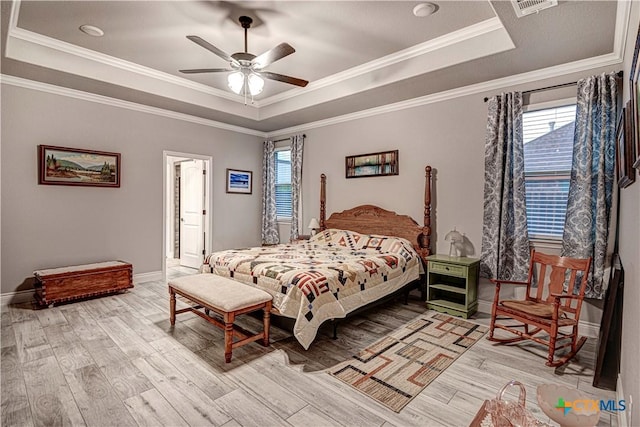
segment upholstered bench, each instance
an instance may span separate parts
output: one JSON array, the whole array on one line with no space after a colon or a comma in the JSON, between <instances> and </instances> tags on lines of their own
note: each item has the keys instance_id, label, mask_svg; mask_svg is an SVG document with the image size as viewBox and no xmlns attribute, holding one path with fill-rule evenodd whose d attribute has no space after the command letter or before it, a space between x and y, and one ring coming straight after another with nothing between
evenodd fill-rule
<instances>
[{"instance_id":1,"label":"upholstered bench","mask_svg":"<svg viewBox=\"0 0 640 427\"><path fill-rule=\"evenodd\" d=\"M187 312L192 312L224 330L225 342L225 362L230 363L233 349L248 343L261 339L264 346L269 346L270 311L272 307L272 296L265 291L213 274L196 274L170 280L168 284L170 297L170 325L175 325L176 314ZM256 311L261 309L264 311L263 322L263 332L252 334L234 324L236 316ZM176 311L176 294L180 295L196 305ZM209 316L209 310L222 315L223 322L214 317ZM234 336L240 339L234 342ZM204 312L198 310L204 308Z\"/></svg>"}]
</instances>

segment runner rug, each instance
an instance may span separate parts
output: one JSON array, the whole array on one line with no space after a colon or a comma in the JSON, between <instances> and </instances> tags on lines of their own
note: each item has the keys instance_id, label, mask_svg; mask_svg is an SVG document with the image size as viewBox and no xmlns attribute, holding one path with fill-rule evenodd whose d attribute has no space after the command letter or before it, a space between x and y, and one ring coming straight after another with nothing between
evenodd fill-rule
<instances>
[{"instance_id":1,"label":"runner rug","mask_svg":"<svg viewBox=\"0 0 640 427\"><path fill-rule=\"evenodd\" d=\"M488 328L468 321L432 311L429 311L359 352L350 359L329 369L330 374L397 413L426 387L432 381L487 332Z\"/></svg>"}]
</instances>

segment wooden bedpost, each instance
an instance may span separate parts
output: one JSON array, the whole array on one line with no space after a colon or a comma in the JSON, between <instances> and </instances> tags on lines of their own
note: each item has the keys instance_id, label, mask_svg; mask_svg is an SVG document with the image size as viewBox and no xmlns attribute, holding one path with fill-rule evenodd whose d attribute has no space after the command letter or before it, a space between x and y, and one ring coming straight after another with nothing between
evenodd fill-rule
<instances>
[{"instance_id":1,"label":"wooden bedpost","mask_svg":"<svg viewBox=\"0 0 640 427\"><path fill-rule=\"evenodd\" d=\"M421 235L419 237L419 243L421 254L423 261L431 252L431 213L431 182L432 170L431 166L425 166L425 184L424 207L424 224Z\"/></svg>"},{"instance_id":2,"label":"wooden bedpost","mask_svg":"<svg viewBox=\"0 0 640 427\"><path fill-rule=\"evenodd\" d=\"M326 175L321 173L321 178L320 201L320 220L319 224L320 226L320 230L325 230L326 228L325 219L326 221Z\"/></svg>"}]
</instances>

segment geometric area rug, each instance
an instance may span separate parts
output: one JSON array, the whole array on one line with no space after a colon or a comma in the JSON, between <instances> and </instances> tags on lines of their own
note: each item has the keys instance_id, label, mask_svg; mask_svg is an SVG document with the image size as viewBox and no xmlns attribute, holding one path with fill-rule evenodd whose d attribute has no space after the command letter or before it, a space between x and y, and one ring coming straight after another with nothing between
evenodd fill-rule
<instances>
[{"instance_id":1,"label":"geometric area rug","mask_svg":"<svg viewBox=\"0 0 640 427\"><path fill-rule=\"evenodd\" d=\"M432 381L487 332L487 327L444 314L430 311L417 317L408 323L364 349L350 359L329 369L328 373L397 413L416 396Z\"/></svg>"}]
</instances>

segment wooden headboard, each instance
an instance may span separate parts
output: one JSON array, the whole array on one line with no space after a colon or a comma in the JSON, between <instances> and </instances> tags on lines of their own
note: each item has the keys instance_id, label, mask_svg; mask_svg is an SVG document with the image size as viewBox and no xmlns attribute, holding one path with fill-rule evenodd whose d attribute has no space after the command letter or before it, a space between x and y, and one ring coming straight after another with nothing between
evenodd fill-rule
<instances>
[{"instance_id":1,"label":"wooden headboard","mask_svg":"<svg viewBox=\"0 0 640 427\"><path fill-rule=\"evenodd\" d=\"M425 173L424 211L423 226L419 225L415 220L407 215L400 215L373 205L362 205L340 212L334 213L326 220L326 176L322 173L321 178L320 207L320 230L331 228L349 230L364 234L374 234L401 237L410 241L423 260L430 255L431 239L431 166L425 166Z\"/></svg>"}]
</instances>

